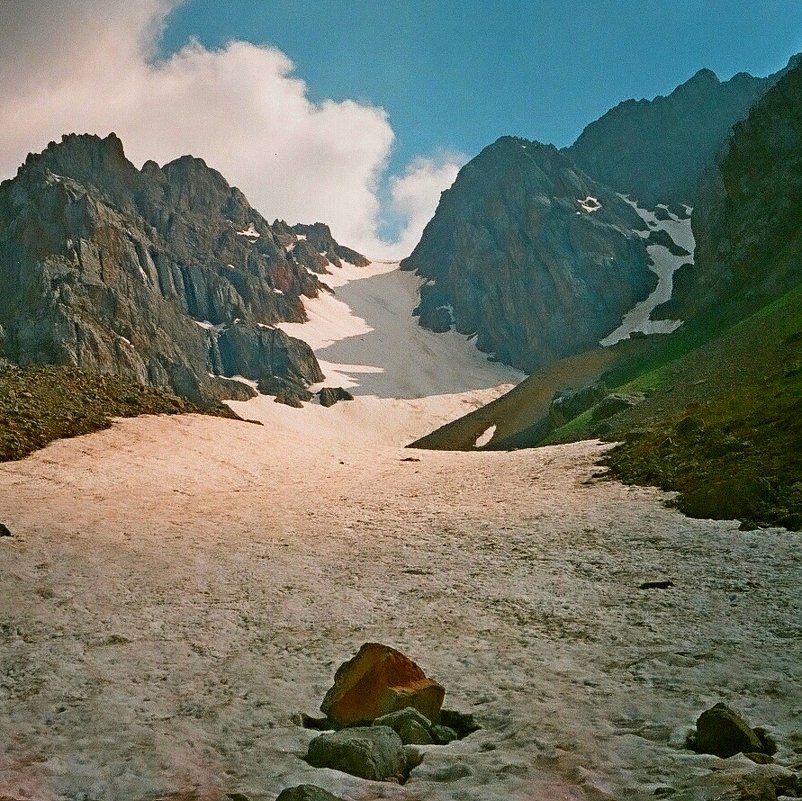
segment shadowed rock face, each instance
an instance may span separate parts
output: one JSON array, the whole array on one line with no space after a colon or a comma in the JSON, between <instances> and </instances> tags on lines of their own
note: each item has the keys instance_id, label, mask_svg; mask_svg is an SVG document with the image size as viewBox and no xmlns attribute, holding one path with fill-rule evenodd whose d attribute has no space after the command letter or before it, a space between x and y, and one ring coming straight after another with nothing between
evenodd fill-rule
<instances>
[{"instance_id":1,"label":"shadowed rock face","mask_svg":"<svg viewBox=\"0 0 802 801\"><path fill-rule=\"evenodd\" d=\"M306 319L301 296L315 297L323 285L309 269L313 247L300 259L292 252L303 239L285 224L274 230L222 176L199 159L185 156L162 167L147 161L140 171L126 159L119 138L70 134L37 155L30 155L15 178L0 184L0 354L20 364L44 363L71 364L96 372L118 372L204 403L226 393L208 373L244 376L256 380L272 374L304 384L323 377L310 348L280 331L257 327ZM308 226L339 262L338 248L325 225ZM334 262L315 252L321 273Z\"/></svg>"},{"instance_id":2,"label":"shadowed rock face","mask_svg":"<svg viewBox=\"0 0 802 801\"><path fill-rule=\"evenodd\" d=\"M802 95L802 61L796 61L794 66L770 89L742 123L735 126L732 138L715 172L705 185L704 200L694 211L693 226L697 244L695 269L678 273L674 299L665 308L665 313L696 314L716 304L738 298L759 305L778 296L801 281L800 256L802 252L802 110L799 99Z\"/></svg>"},{"instance_id":3,"label":"shadowed rock face","mask_svg":"<svg viewBox=\"0 0 802 801\"><path fill-rule=\"evenodd\" d=\"M441 332L453 323L459 333L476 334L478 347L527 372L555 360L590 347L616 327L624 313L649 294L654 282L644 242L633 230L645 228L638 214L616 194L575 169L554 147L505 136L484 150L461 170L453 186L442 195L438 209L411 256L401 266L429 280L422 290L418 312L422 326Z\"/></svg>"},{"instance_id":4,"label":"shadowed rock face","mask_svg":"<svg viewBox=\"0 0 802 801\"><path fill-rule=\"evenodd\" d=\"M762 79L742 72L722 83L712 71L703 69L668 95L648 100L626 100L586 127L572 146L564 151L578 167L598 180L638 199L643 206L651 207L658 203L682 203L695 204L700 183L706 170L713 168L716 157L725 145L735 124L746 118L751 108L778 79L782 72Z\"/></svg>"}]
</instances>

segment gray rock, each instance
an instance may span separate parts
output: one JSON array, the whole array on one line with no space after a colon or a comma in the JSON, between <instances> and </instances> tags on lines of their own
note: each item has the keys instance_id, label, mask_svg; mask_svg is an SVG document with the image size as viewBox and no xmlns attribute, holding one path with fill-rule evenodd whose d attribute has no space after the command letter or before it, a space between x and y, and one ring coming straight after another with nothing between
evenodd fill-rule
<instances>
[{"instance_id":1,"label":"gray rock","mask_svg":"<svg viewBox=\"0 0 802 801\"><path fill-rule=\"evenodd\" d=\"M608 390L603 383L596 383L576 390L561 390L556 393L550 405L548 415L549 421L554 428L558 428L576 417L596 404L608 394Z\"/></svg>"},{"instance_id":2,"label":"gray rock","mask_svg":"<svg viewBox=\"0 0 802 801\"><path fill-rule=\"evenodd\" d=\"M13 537L11 530L4 524L0 522L0 537Z\"/></svg>"},{"instance_id":3,"label":"gray rock","mask_svg":"<svg viewBox=\"0 0 802 801\"><path fill-rule=\"evenodd\" d=\"M320 400L321 405L325 407L330 407L340 401L350 401L354 400L353 395L342 387L324 387L317 393Z\"/></svg>"},{"instance_id":4,"label":"gray rock","mask_svg":"<svg viewBox=\"0 0 802 801\"><path fill-rule=\"evenodd\" d=\"M332 733L322 734L311 741L306 758L308 763L315 767L330 768L363 778L377 781L400 779L405 775L407 760L402 740L397 733L387 726L371 726L350 728Z\"/></svg>"},{"instance_id":5,"label":"gray rock","mask_svg":"<svg viewBox=\"0 0 802 801\"><path fill-rule=\"evenodd\" d=\"M318 786L309 784L304 784L282 790L275 801L343 801L339 797Z\"/></svg>"},{"instance_id":6,"label":"gray rock","mask_svg":"<svg viewBox=\"0 0 802 801\"><path fill-rule=\"evenodd\" d=\"M697 721L695 749L700 753L712 754L724 758L732 756L740 752L764 752L763 742L739 714L722 703L717 704L700 715Z\"/></svg>"},{"instance_id":7,"label":"gray rock","mask_svg":"<svg viewBox=\"0 0 802 801\"><path fill-rule=\"evenodd\" d=\"M398 733L403 726L410 722L415 722L427 730L431 729L432 724L430 720L418 710L413 707L408 707L383 715L377 718L373 721L373 725L378 726L388 726Z\"/></svg>"},{"instance_id":8,"label":"gray rock","mask_svg":"<svg viewBox=\"0 0 802 801\"><path fill-rule=\"evenodd\" d=\"M431 733L434 740L437 745L445 745L459 738L458 733L453 729L447 726L441 725L436 725L431 727Z\"/></svg>"},{"instance_id":9,"label":"gray rock","mask_svg":"<svg viewBox=\"0 0 802 801\"><path fill-rule=\"evenodd\" d=\"M594 408L591 414L592 420L604 420L620 412L635 406L643 400L644 396L640 394L635 394L611 393L601 400Z\"/></svg>"},{"instance_id":10,"label":"gray rock","mask_svg":"<svg viewBox=\"0 0 802 801\"><path fill-rule=\"evenodd\" d=\"M430 745L434 744L434 739L428 728L422 725L418 721L412 720L408 720L400 726L398 733L404 745Z\"/></svg>"}]
</instances>

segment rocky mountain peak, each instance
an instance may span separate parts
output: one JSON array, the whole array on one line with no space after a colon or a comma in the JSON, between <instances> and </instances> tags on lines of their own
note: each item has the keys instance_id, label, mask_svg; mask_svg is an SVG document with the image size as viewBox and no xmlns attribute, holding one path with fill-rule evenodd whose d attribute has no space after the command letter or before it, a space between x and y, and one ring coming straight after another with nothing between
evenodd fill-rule
<instances>
[{"instance_id":1,"label":"rocky mountain peak","mask_svg":"<svg viewBox=\"0 0 802 801\"><path fill-rule=\"evenodd\" d=\"M625 101L586 127L573 145L565 151L574 164L597 180L637 199L645 206L652 207L659 203L685 203L694 206L704 174L712 168L734 125L745 118L758 99L778 80L782 73L759 79L743 72L723 83L710 69L702 69L666 96L657 96L653 100Z\"/></svg>"},{"instance_id":2,"label":"rocky mountain peak","mask_svg":"<svg viewBox=\"0 0 802 801\"><path fill-rule=\"evenodd\" d=\"M51 141L43 152L36 154L30 153L17 172L18 177L25 173L42 173L47 170L56 175L67 175L79 181L90 178L106 173L129 172L135 169L125 156L123 144L115 133L110 133L104 138L96 135L70 133L62 136L60 142Z\"/></svg>"},{"instance_id":3,"label":"rocky mountain peak","mask_svg":"<svg viewBox=\"0 0 802 801\"><path fill-rule=\"evenodd\" d=\"M633 232L645 225L635 211L616 194L575 168L555 147L513 137L502 137L462 168L451 188L442 194L438 208L411 256L402 262L402 269L413 270L426 279L417 311L422 326L441 332L455 327L458 332L476 336L478 347L527 372L558 358L593 344L612 330L631 306L648 294L652 281L643 240Z\"/></svg>"},{"instance_id":4,"label":"rocky mountain peak","mask_svg":"<svg viewBox=\"0 0 802 801\"><path fill-rule=\"evenodd\" d=\"M214 377L239 375L280 390L284 397L305 397L305 385L323 378L311 349L274 327L277 322L305 320L302 296L315 297L323 287L314 272L325 272L340 251L350 253L355 264L362 257L335 242L324 225L331 258L293 230L276 231L223 176L200 159L185 155L162 167L147 161L140 172L126 157L119 137L69 134L40 154L29 156L15 178L0 185L0 333L0 355L20 364L41 363L73 364L96 372L118 372L154 386L166 387L199 403L232 391L232 385ZM325 269L309 269L315 258Z\"/></svg>"},{"instance_id":5,"label":"rocky mountain peak","mask_svg":"<svg viewBox=\"0 0 802 801\"><path fill-rule=\"evenodd\" d=\"M671 93L677 92L686 87L699 84L719 84L721 82L716 73L708 68L702 68L695 73L690 79L678 87ZM754 77L750 75L749 77Z\"/></svg>"}]
</instances>

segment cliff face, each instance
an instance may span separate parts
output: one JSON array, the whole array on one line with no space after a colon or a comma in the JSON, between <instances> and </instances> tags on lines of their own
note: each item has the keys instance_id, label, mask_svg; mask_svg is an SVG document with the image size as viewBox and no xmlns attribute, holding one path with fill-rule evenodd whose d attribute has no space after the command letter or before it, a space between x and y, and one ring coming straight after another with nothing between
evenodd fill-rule
<instances>
[{"instance_id":1,"label":"cliff face","mask_svg":"<svg viewBox=\"0 0 802 801\"><path fill-rule=\"evenodd\" d=\"M667 96L659 96L652 100L626 100L586 127L577 140L565 153L583 171L620 192L631 195L647 208L659 203L695 203L700 182L728 140L733 125L744 119L757 101L779 79L781 72L764 79L741 73L722 83L711 70L702 70Z\"/></svg>"},{"instance_id":2,"label":"cliff face","mask_svg":"<svg viewBox=\"0 0 802 801\"><path fill-rule=\"evenodd\" d=\"M49 363L74 365L96 372L118 372L203 402L225 395L227 384L208 374L241 375L257 381L275 376L300 387L323 378L315 358L308 346L269 326L281 321L305 320L301 296L314 297L324 287L313 272L324 273L343 257L359 256L335 243L325 225L308 226L313 238L283 224L269 225L248 203L244 196L201 160L186 156L161 167L149 161L139 170L125 158L121 141L113 134L104 139L88 135L69 135L37 155L30 155L15 177L0 186L0 354L19 364ZM220 342L252 343L254 348L222 346L227 358L222 358ZM314 249L322 241L329 255Z\"/></svg>"},{"instance_id":3,"label":"cliff face","mask_svg":"<svg viewBox=\"0 0 802 801\"><path fill-rule=\"evenodd\" d=\"M802 62L789 71L769 90L744 121L735 126L732 138L716 170L707 180L702 198L692 218L697 244L695 269L678 273L674 300L664 310L666 314L677 313L692 316L716 305L736 300L755 307L778 296L801 281L802 229Z\"/></svg>"},{"instance_id":4,"label":"cliff face","mask_svg":"<svg viewBox=\"0 0 802 801\"><path fill-rule=\"evenodd\" d=\"M634 210L614 193L575 169L554 147L506 136L484 150L461 170L453 186L442 195L436 214L425 229L421 241L402 266L427 279L417 311L422 326L443 331L453 326L463 334L476 334L478 347L527 372L556 359L590 347L616 327L625 312L648 294L653 284L644 242L634 231L645 226Z\"/></svg>"}]
</instances>

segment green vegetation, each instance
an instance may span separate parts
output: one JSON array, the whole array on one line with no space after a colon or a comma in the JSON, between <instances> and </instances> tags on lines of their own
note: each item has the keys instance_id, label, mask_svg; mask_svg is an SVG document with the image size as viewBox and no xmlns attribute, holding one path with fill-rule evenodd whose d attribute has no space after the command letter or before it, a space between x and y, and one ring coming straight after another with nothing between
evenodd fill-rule
<instances>
[{"instance_id":1,"label":"green vegetation","mask_svg":"<svg viewBox=\"0 0 802 801\"><path fill-rule=\"evenodd\" d=\"M621 393L645 392L645 401L604 421L594 420L591 409L551 433L542 444L594 437L623 442L605 457L613 476L630 483L650 484L680 493L675 505L690 516L743 519L745 527L769 523L802 530L802 287L798 287L694 349L690 344L703 328L699 325L680 336L666 337L664 344L619 363L602 378L609 388Z\"/></svg>"},{"instance_id":2,"label":"green vegetation","mask_svg":"<svg viewBox=\"0 0 802 801\"><path fill-rule=\"evenodd\" d=\"M163 391L141 385L118 375L102 375L89 373L73 367L45 366L21 368L0 362L0 461L18 460L56 439L81 435L108 428L113 417L128 417L144 414L202 413L237 418L229 408L221 404L210 408L199 408L188 401Z\"/></svg>"}]
</instances>

